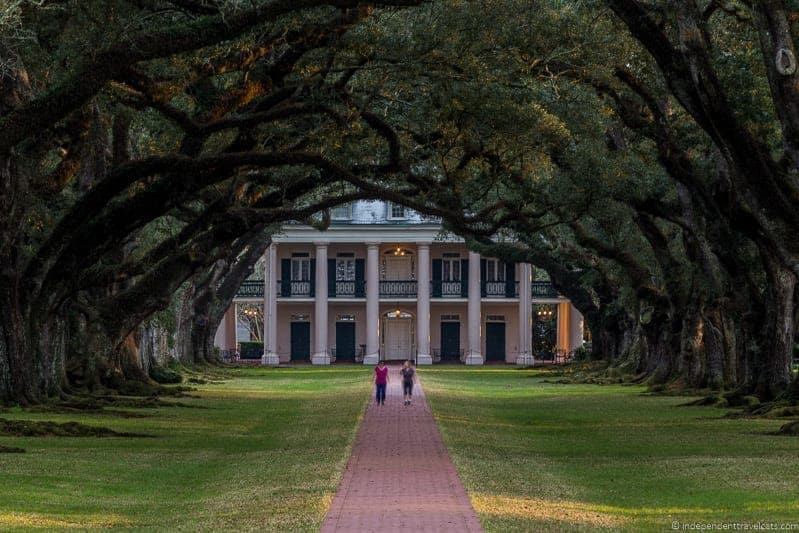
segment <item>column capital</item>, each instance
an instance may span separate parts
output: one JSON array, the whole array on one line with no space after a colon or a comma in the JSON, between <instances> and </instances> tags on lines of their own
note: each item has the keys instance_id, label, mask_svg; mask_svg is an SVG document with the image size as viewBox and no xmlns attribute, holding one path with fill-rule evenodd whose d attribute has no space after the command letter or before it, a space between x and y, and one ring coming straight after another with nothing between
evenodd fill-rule
<instances>
[{"instance_id":1,"label":"column capital","mask_svg":"<svg viewBox=\"0 0 799 533\"><path fill-rule=\"evenodd\" d=\"M321 248L326 247L330 244L330 241L314 241L313 243L317 248Z\"/></svg>"},{"instance_id":2,"label":"column capital","mask_svg":"<svg viewBox=\"0 0 799 533\"><path fill-rule=\"evenodd\" d=\"M378 249L380 245L380 242L376 241L366 241L365 243L369 249Z\"/></svg>"},{"instance_id":3,"label":"column capital","mask_svg":"<svg viewBox=\"0 0 799 533\"><path fill-rule=\"evenodd\" d=\"M419 248L424 247L428 248L431 246L432 242L430 241L418 241L415 243Z\"/></svg>"}]
</instances>

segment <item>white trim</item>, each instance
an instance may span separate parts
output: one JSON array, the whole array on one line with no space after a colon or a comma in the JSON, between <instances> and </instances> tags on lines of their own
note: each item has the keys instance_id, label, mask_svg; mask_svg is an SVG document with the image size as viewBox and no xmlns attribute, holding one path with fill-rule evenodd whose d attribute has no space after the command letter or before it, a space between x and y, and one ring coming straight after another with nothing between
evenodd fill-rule
<instances>
[{"instance_id":1,"label":"white trim","mask_svg":"<svg viewBox=\"0 0 799 533\"><path fill-rule=\"evenodd\" d=\"M421 240L426 240L445 243L464 243L463 239L449 237L443 240L438 240L441 236L441 225L433 225L412 224L402 226L373 224L360 226L352 225L332 227L325 232L321 232L309 226L293 226L283 227L281 233L273 237L274 243L297 244L313 243L324 237L331 243L349 243L364 244L368 241L375 241L379 243L415 243Z\"/></svg>"},{"instance_id":2,"label":"white trim","mask_svg":"<svg viewBox=\"0 0 799 533\"><path fill-rule=\"evenodd\" d=\"M533 304L557 304L569 301L567 297L553 298L540 298L532 297L531 302Z\"/></svg>"}]
</instances>

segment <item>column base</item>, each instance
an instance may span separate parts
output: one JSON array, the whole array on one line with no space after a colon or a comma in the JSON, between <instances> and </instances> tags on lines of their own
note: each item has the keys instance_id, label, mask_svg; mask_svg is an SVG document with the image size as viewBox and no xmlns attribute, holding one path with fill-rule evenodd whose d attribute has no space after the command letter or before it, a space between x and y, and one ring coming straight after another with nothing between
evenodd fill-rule
<instances>
[{"instance_id":1,"label":"column base","mask_svg":"<svg viewBox=\"0 0 799 533\"><path fill-rule=\"evenodd\" d=\"M467 365L483 365L484 363L482 355L478 353L467 354L463 362Z\"/></svg>"},{"instance_id":2,"label":"column base","mask_svg":"<svg viewBox=\"0 0 799 533\"><path fill-rule=\"evenodd\" d=\"M379 362L379 353L375 353L373 354L369 354L364 356L363 363L365 365L371 365L373 366L378 364Z\"/></svg>"},{"instance_id":3,"label":"column base","mask_svg":"<svg viewBox=\"0 0 799 533\"><path fill-rule=\"evenodd\" d=\"M526 354L519 354L516 361L516 366L534 366L535 362L533 355L524 353Z\"/></svg>"},{"instance_id":4,"label":"column base","mask_svg":"<svg viewBox=\"0 0 799 533\"><path fill-rule=\"evenodd\" d=\"M274 353L265 353L261 359L261 365L266 366L279 366L280 362L278 354Z\"/></svg>"},{"instance_id":5,"label":"column base","mask_svg":"<svg viewBox=\"0 0 799 533\"><path fill-rule=\"evenodd\" d=\"M431 365L433 364L433 360L432 355L420 354L418 354L416 358L416 364L419 365Z\"/></svg>"},{"instance_id":6,"label":"column base","mask_svg":"<svg viewBox=\"0 0 799 533\"><path fill-rule=\"evenodd\" d=\"M331 365L330 355L325 352L320 352L311 356L311 363L314 365Z\"/></svg>"}]
</instances>

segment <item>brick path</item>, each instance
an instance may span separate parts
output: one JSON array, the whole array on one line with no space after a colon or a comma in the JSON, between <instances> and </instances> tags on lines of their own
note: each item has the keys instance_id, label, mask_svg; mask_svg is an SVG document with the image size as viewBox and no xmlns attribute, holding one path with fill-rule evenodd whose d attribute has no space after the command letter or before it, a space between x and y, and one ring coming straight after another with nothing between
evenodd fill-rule
<instances>
[{"instance_id":1,"label":"brick path","mask_svg":"<svg viewBox=\"0 0 799 533\"><path fill-rule=\"evenodd\" d=\"M409 407L403 404L399 367L392 366L385 405L377 406L374 401L374 393L357 435L353 450L338 490L321 528L322 533L333 532L389 532L393 531L480 532L482 528L456 472L420 385L414 385L414 401Z\"/></svg>"}]
</instances>

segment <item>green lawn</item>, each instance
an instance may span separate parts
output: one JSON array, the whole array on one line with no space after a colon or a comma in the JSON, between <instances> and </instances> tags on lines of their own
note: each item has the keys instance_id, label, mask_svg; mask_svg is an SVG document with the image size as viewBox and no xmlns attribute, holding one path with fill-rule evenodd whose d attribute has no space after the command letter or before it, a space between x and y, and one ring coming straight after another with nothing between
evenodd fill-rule
<instances>
[{"instance_id":1,"label":"green lawn","mask_svg":"<svg viewBox=\"0 0 799 533\"><path fill-rule=\"evenodd\" d=\"M775 420L721 419L726 411L713 408L677 407L688 399L646 395L640 387L550 384L538 372L501 368L451 368L439 367L420 371L425 390L460 475L487 531L548 531L609 529L635 531L672 530L672 523L736 523L793 523L799 532L799 438L768 436L783 423Z\"/></svg>"},{"instance_id":2,"label":"green lawn","mask_svg":"<svg viewBox=\"0 0 799 533\"><path fill-rule=\"evenodd\" d=\"M218 530L317 531L338 484L369 395L371 369L359 367L307 368L295 369L244 369L231 371L224 383L197 386L197 398L175 400L202 408L173 407L138 411L152 415L146 418L124 418L102 415L60 415L20 412L0 413L0 417L30 420L76 421L123 431L151 434L158 438L13 438L0 436L0 444L26 448L26 454L0 454L0 530L120 527L141 530Z\"/></svg>"},{"instance_id":3,"label":"green lawn","mask_svg":"<svg viewBox=\"0 0 799 533\"><path fill-rule=\"evenodd\" d=\"M637 530L671 530L672 522L754 523L758 521L799 523L799 439L766 435L780 426L782 421L721 419L723 409L676 407L687 398L648 396L638 387L545 384L540 372L505 368L423 367L420 377L459 472L487 531ZM176 400L198 408L174 407L135 411L151 415L146 418L123 418L107 415L58 415L11 410L0 417L30 420L74 421L130 432L152 434L157 438L0 438L0 444L27 448L26 454L0 454L0 530L117 528L141 530L220 530L317 531L336 488L370 392L371 368L353 367L278 369L253 368L230 371L222 383L199 385L194 398Z\"/></svg>"}]
</instances>

